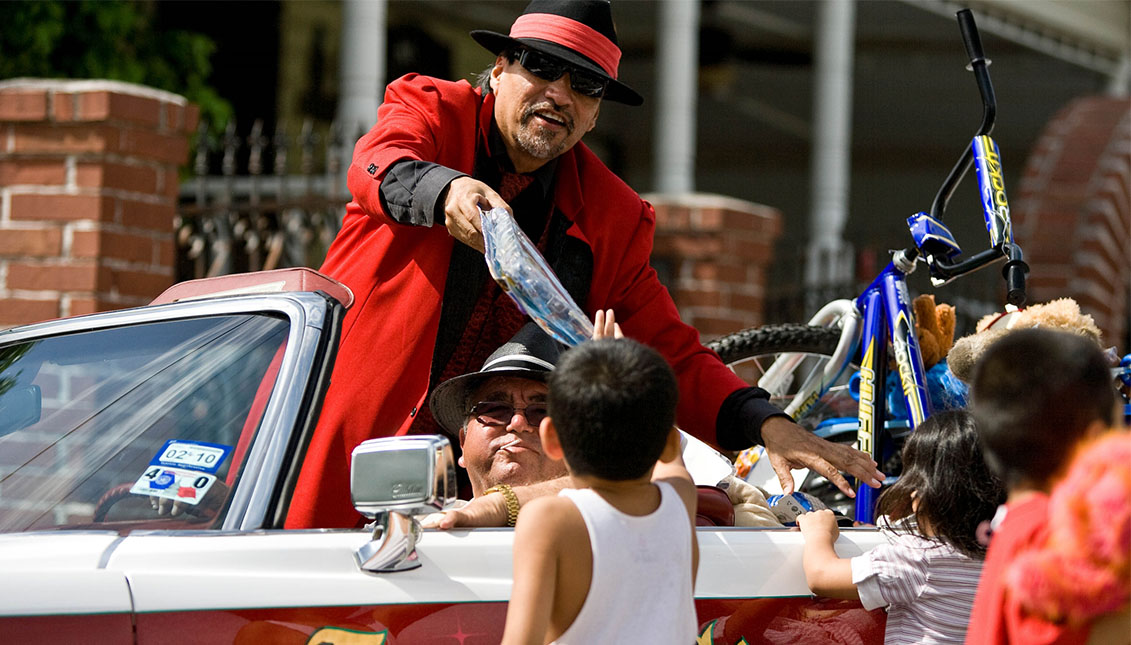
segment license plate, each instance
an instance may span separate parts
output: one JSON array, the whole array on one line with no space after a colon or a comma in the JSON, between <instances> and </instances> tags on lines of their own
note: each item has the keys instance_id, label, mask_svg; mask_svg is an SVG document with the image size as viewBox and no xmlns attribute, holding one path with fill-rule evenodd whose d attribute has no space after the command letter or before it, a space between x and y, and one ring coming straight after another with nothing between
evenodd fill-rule
<instances>
[{"instance_id":1,"label":"license plate","mask_svg":"<svg viewBox=\"0 0 1131 645\"><path fill-rule=\"evenodd\" d=\"M131 493L164 498L192 505L198 505L215 481L217 472L231 451L231 447L218 444L172 439L167 441L131 488Z\"/></svg>"},{"instance_id":2,"label":"license plate","mask_svg":"<svg viewBox=\"0 0 1131 645\"><path fill-rule=\"evenodd\" d=\"M181 468L160 466L150 466L130 489L131 493L153 497L161 497L192 505L198 504L204 497L216 479L216 475Z\"/></svg>"}]
</instances>

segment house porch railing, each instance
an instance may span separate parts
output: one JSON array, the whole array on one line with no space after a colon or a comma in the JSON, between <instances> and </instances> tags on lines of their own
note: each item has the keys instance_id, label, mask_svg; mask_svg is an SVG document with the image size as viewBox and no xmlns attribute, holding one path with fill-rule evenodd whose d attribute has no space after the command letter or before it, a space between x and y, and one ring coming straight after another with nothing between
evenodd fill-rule
<instances>
[{"instance_id":1,"label":"house porch railing","mask_svg":"<svg viewBox=\"0 0 1131 645\"><path fill-rule=\"evenodd\" d=\"M177 280L294 266L319 266L339 227L349 195L345 185L344 160L360 133L347 139L336 125L319 131L309 118L293 135L283 123L268 135L261 120L255 121L247 137L238 136L234 121L228 124L224 134L216 139L203 121L198 129L192 167L193 175L181 183L176 224Z\"/></svg>"}]
</instances>

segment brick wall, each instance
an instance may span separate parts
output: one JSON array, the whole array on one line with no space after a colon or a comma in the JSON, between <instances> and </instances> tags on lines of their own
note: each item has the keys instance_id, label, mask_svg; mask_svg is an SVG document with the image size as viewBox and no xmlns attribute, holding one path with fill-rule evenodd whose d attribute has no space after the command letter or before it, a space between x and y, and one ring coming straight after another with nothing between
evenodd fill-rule
<instances>
[{"instance_id":1,"label":"brick wall","mask_svg":"<svg viewBox=\"0 0 1131 645\"><path fill-rule=\"evenodd\" d=\"M653 263L672 296L683 320L698 329L706 341L764 322L767 268L772 258L773 243L782 232L781 215L776 209L723 196L706 194L674 195L652 194L644 197L655 206L657 221Z\"/></svg>"},{"instance_id":2,"label":"brick wall","mask_svg":"<svg viewBox=\"0 0 1131 645\"><path fill-rule=\"evenodd\" d=\"M187 134L194 130L199 112L181 96L138 85L102 80L81 81L17 79L0 82L0 327L66 316L145 304L173 282L173 225L178 187L178 167L187 160Z\"/></svg>"},{"instance_id":3,"label":"brick wall","mask_svg":"<svg viewBox=\"0 0 1131 645\"><path fill-rule=\"evenodd\" d=\"M1103 331L1105 345L1117 345L1121 352L1131 351L1127 345L1131 312L1131 103L1127 98L1089 97L1073 101L1051 120L1028 159L1013 207L1014 232L1030 263L1029 302L1042 302L1061 297L1073 297Z\"/></svg>"}]
</instances>

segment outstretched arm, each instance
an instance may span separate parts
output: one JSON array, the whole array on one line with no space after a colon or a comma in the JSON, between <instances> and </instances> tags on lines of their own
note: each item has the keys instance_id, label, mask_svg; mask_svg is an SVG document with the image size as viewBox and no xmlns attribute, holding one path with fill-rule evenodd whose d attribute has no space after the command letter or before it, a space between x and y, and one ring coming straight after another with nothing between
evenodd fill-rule
<instances>
[{"instance_id":1,"label":"outstretched arm","mask_svg":"<svg viewBox=\"0 0 1131 645\"><path fill-rule=\"evenodd\" d=\"M878 470L876 462L867 454L850 446L824 440L803 428L785 416L776 416L766 419L761 428L762 440L774 469L785 493L793 493L794 485L791 468L808 468L824 476L849 497L855 497L855 492L841 472L846 472L871 488L879 488L884 480L884 474Z\"/></svg>"},{"instance_id":2,"label":"outstretched arm","mask_svg":"<svg viewBox=\"0 0 1131 645\"><path fill-rule=\"evenodd\" d=\"M673 486L683 502L688 512L691 535L692 555L691 570L693 583L696 579L699 560L699 552L695 527L698 495L696 486L686 467L679 449L679 433L673 427L674 457L668 461L664 461L663 455L653 469L652 482L664 481Z\"/></svg>"},{"instance_id":3,"label":"outstretched arm","mask_svg":"<svg viewBox=\"0 0 1131 645\"><path fill-rule=\"evenodd\" d=\"M852 581L851 560L838 557L833 546L839 534L834 512L826 509L803 514L797 517L797 522L805 539L803 555L803 566L808 586L815 594L831 598L850 599L859 599L856 586Z\"/></svg>"},{"instance_id":4,"label":"outstretched arm","mask_svg":"<svg viewBox=\"0 0 1131 645\"><path fill-rule=\"evenodd\" d=\"M485 251L480 214L480 210L487 211L497 207L504 207L508 212L512 212L509 206L497 192L481 181L465 176L456 179L450 183L443 197L443 204L446 228L453 238L481 252Z\"/></svg>"},{"instance_id":5,"label":"outstretched arm","mask_svg":"<svg viewBox=\"0 0 1131 645\"><path fill-rule=\"evenodd\" d=\"M422 528L437 528L445 530L456 528L481 527L507 527L507 513L504 495L496 493L488 495L482 495L474 498L461 508L430 516L422 521ZM527 503L539 497L556 495L560 490L571 487L571 481L568 475L550 480L525 486L517 486L511 487L520 504L520 509L524 509Z\"/></svg>"},{"instance_id":6,"label":"outstretched arm","mask_svg":"<svg viewBox=\"0 0 1131 645\"><path fill-rule=\"evenodd\" d=\"M558 498L547 498L532 503L521 517L516 527L513 551L514 581L506 617L503 645L540 645L546 642L558 585L560 546L555 539L559 534L556 526L562 522L562 514L553 508L563 501Z\"/></svg>"}]
</instances>

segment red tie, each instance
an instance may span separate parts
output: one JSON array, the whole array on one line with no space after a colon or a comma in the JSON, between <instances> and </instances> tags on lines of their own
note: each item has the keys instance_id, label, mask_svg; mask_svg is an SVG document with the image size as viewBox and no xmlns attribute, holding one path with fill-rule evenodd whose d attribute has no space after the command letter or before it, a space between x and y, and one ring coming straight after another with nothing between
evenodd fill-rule
<instances>
[{"instance_id":1,"label":"red tie","mask_svg":"<svg viewBox=\"0 0 1131 645\"><path fill-rule=\"evenodd\" d=\"M509 204L515 197L531 184L534 178L532 176L508 172L504 171L498 192L501 197Z\"/></svg>"},{"instance_id":2,"label":"red tie","mask_svg":"<svg viewBox=\"0 0 1131 645\"><path fill-rule=\"evenodd\" d=\"M526 320L525 315L489 276L482 286L479 296L452 356L442 371L438 382L442 383L451 378L477 370L489 355L514 335ZM498 192L508 204L535 179L531 176L504 171ZM418 413L409 430L409 434L429 434L439 432L439 427L426 406ZM544 248L546 236L550 228L546 225L539 247Z\"/></svg>"}]
</instances>

